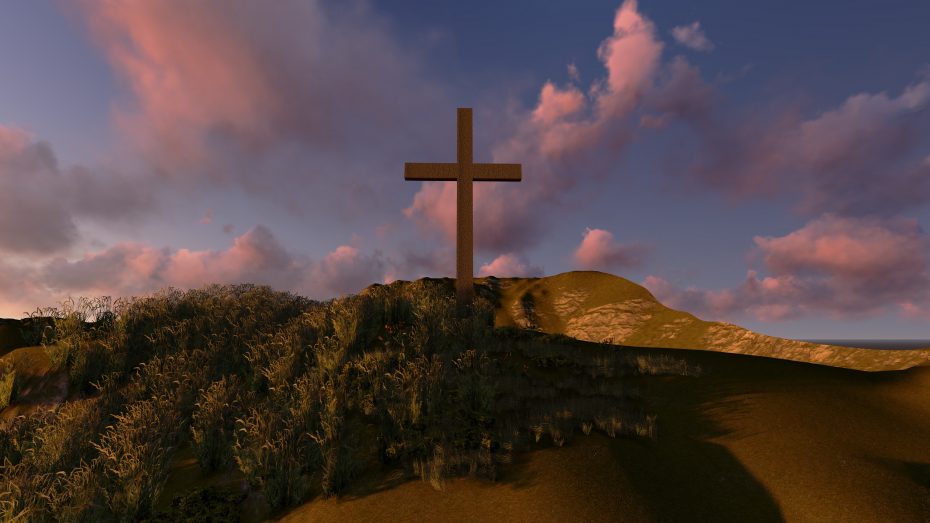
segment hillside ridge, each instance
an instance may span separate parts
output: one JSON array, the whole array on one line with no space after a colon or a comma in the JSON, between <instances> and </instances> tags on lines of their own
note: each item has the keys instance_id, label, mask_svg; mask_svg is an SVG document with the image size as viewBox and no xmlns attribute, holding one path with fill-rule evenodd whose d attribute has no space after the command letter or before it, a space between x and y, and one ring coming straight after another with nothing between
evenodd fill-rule
<instances>
[{"instance_id":1,"label":"hillside ridge","mask_svg":"<svg viewBox=\"0 0 930 523\"><path fill-rule=\"evenodd\" d=\"M846 347L767 336L727 322L705 321L690 313L665 306L646 288L620 276L597 271L570 271L545 277L513 278L482 277L475 280L480 292L496 296L495 326L521 328L568 336L583 341L637 347L700 350L751 355L867 371L894 371L930 364L930 349L884 350ZM0 355L27 345L20 332L20 327L31 320L0 319ZM451 287L454 280L450 278L423 278L419 281L442 282ZM365 294L383 285L374 283L358 294ZM408 283L400 280L394 284Z\"/></svg>"},{"instance_id":2,"label":"hillside ridge","mask_svg":"<svg viewBox=\"0 0 930 523\"><path fill-rule=\"evenodd\" d=\"M498 294L500 303L495 320L497 326L509 326L532 329L553 334L561 334L585 341L642 347L704 350L751 355L867 371L901 370L930 363L930 349L908 350L880 350L844 347L775 337L757 333L734 324L701 320L692 314L666 307L645 288L625 278L598 271L574 271L538 278L480 278L478 283L489 287Z\"/></svg>"}]
</instances>

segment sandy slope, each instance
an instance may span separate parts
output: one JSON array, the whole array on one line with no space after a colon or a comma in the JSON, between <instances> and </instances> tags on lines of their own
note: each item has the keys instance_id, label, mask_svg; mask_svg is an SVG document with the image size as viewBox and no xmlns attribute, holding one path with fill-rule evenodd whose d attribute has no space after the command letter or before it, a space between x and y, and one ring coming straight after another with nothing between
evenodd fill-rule
<instances>
[{"instance_id":1,"label":"sandy slope","mask_svg":"<svg viewBox=\"0 0 930 523\"><path fill-rule=\"evenodd\" d=\"M688 313L670 309L661 304L644 288L620 277L593 271L577 271L541 278L484 279L478 280L497 289L501 301L496 320L497 324L539 329L544 332L564 334L581 340L636 346L711 350L768 357L870 371L907 369L930 361L930 350L887 350L859 349L811 343L762 335L728 323L703 321Z\"/></svg>"},{"instance_id":2,"label":"sandy slope","mask_svg":"<svg viewBox=\"0 0 930 523\"><path fill-rule=\"evenodd\" d=\"M339 499L315 500L285 515L284 521L907 521L930 521L930 366L891 373L866 373L806 364L699 351L673 351L704 367L705 375L699 378L642 379L640 384L659 418L659 434L656 442L578 434L564 449L540 448L506 470L498 484L469 479L450 480L442 493L417 480L405 482L372 479Z\"/></svg>"}]
</instances>

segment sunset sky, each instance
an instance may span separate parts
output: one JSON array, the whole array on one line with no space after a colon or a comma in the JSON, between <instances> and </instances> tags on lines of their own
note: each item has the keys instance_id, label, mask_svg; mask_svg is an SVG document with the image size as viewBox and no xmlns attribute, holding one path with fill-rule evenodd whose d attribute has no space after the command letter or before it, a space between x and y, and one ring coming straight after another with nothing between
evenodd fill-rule
<instances>
[{"instance_id":1,"label":"sunset sky","mask_svg":"<svg viewBox=\"0 0 930 523\"><path fill-rule=\"evenodd\" d=\"M403 181L403 162L454 162L456 107L474 107L476 161L523 163L523 182L475 184L476 272L501 276L550 275L573 269L601 269L645 285L664 303L708 319L731 321L767 334L800 338L930 338L930 56L930 1L745 2L736 0L546 1L217 1L7 0L0 5L0 317L14 317L71 296L136 296L168 286L189 288L211 283L255 282L321 299L358 291L373 282L454 275L455 184Z\"/></svg>"}]
</instances>

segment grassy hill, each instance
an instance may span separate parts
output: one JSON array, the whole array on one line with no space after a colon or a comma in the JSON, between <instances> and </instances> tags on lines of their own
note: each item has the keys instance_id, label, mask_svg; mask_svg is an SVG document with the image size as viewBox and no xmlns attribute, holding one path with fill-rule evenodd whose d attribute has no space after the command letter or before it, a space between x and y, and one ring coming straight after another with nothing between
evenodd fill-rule
<instances>
[{"instance_id":1,"label":"grassy hill","mask_svg":"<svg viewBox=\"0 0 930 523\"><path fill-rule=\"evenodd\" d=\"M46 521L179 520L399 521L412 520L768 521L795 520L921 521L930 517L930 366L890 372L867 372L713 351L626 347L617 340L688 345L706 338L715 325L660 306L646 290L623 279L597 273L569 273L547 279L479 280L475 311L468 319L456 316L452 279L432 279L371 286L360 294L321 303L255 286L215 286L184 292L169 290L129 301L83 300L44 311L6 339L35 346L0 348L0 370L13 371L11 405L0 412L0 520ZM744 346L762 350L763 336Z\"/></svg>"},{"instance_id":2,"label":"grassy hill","mask_svg":"<svg viewBox=\"0 0 930 523\"><path fill-rule=\"evenodd\" d=\"M561 336L493 326L495 294L481 287L472 315L457 317L451 280L424 280L372 286L360 294L322 303L254 286L214 287L185 292L170 290L128 302L85 300L41 312L51 323L25 337L42 338L42 346L15 349L2 358L41 358L42 376L65 378L63 390L23 409L28 387L14 389L12 409L20 409L0 426L0 519L49 520L176 519L200 513L247 511L257 520L309 499L341 493L361 478L387 469L403 478L420 478L440 490L450 476L493 478L517 455L545 440L562 447L578 434L600 432L610 437L654 438L656 422L631 380L638 376L696 376L701 370L667 354L635 354Z\"/></svg>"},{"instance_id":3,"label":"grassy hill","mask_svg":"<svg viewBox=\"0 0 930 523\"><path fill-rule=\"evenodd\" d=\"M482 280L499 289L501 304L496 313L496 325L536 329L543 332L563 334L581 340L642 347L698 349L760 356L861 370L875 371L907 369L930 361L930 350L885 350L859 349L811 343L762 335L728 323L702 321L689 313L671 309L658 302L646 289L623 278L599 272L578 271L542 278L519 278Z\"/></svg>"}]
</instances>

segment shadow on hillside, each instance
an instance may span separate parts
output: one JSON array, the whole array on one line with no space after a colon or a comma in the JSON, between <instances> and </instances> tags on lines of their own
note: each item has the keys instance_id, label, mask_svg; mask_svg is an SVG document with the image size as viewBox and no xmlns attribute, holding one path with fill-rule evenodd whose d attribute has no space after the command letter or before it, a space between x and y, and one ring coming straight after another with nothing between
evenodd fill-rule
<instances>
[{"instance_id":1,"label":"shadow on hillside","mask_svg":"<svg viewBox=\"0 0 930 523\"><path fill-rule=\"evenodd\" d=\"M571 453L578 466L564 472L564 488L591 488L580 496L602 508L604 516L625 514L632 506L649 521L783 521L784 517L774 498L727 448L711 441L716 438L738 439L753 436L726 430L711 419L711 413L723 408L728 419L750 415L745 407L747 391L740 385L731 386L730 380L713 375L697 378L648 376L633 378L647 400L646 410L659 414L658 438L654 441L628 437L612 439L595 431L588 437L577 430L565 449L556 449L545 439L529 451L515 454L513 463L502 468L496 485L517 490L535 489L539 482L552 481L552 477L542 474L533 461L556 459L555 453ZM391 489L411 479L389 473L366 478L340 497L345 500L355 499Z\"/></svg>"},{"instance_id":2,"label":"shadow on hillside","mask_svg":"<svg viewBox=\"0 0 930 523\"><path fill-rule=\"evenodd\" d=\"M738 434L725 430L708 417L709 410L726 409L729 417L745 416L744 400L725 391L715 391L714 398L705 395L685 380L676 379L650 388L649 396L659 417L658 438L654 441L632 440L618 440L611 446L612 454L650 513L659 521L784 521L782 513L773 496L727 448L710 440L725 436L729 439L749 437L753 434Z\"/></svg>"},{"instance_id":3,"label":"shadow on hillside","mask_svg":"<svg viewBox=\"0 0 930 523\"><path fill-rule=\"evenodd\" d=\"M914 484L928 490L928 502L930 502L930 463L871 457L871 460L895 472L897 472L910 479Z\"/></svg>"},{"instance_id":4,"label":"shadow on hillside","mask_svg":"<svg viewBox=\"0 0 930 523\"><path fill-rule=\"evenodd\" d=\"M653 380L640 377L640 385L652 411L659 414L657 441L617 441L612 448L613 455L656 519L662 521L783 521L784 517L778 504L766 487L724 446L715 442L723 439L732 442L757 435L747 429L745 433L726 428L753 426L744 418L759 414L758 408L749 409L755 395L805 390L814 395L825 386L873 385L906 379L915 373L907 371L872 373L794 362L731 354L718 354L702 351L671 351L704 368L705 372L702 377ZM930 465L923 463L883 460L882 465L906 476L924 488L930 487Z\"/></svg>"}]
</instances>

